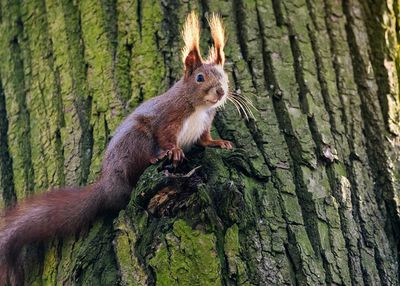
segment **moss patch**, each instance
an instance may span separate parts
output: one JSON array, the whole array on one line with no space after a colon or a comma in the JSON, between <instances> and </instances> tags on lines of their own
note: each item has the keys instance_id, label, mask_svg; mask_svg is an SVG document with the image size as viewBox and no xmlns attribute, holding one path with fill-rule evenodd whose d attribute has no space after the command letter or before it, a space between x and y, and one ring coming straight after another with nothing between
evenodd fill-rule
<instances>
[{"instance_id":1,"label":"moss patch","mask_svg":"<svg viewBox=\"0 0 400 286\"><path fill-rule=\"evenodd\" d=\"M250 285L247 279L247 274L245 270L245 265L239 256L240 254L239 230L238 226L235 224L227 230L225 236L225 242L224 249L225 255L227 259L228 265L228 272L230 278L236 280L238 285Z\"/></svg>"},{"instance_id":2,"label":"moss patch","mask_svg":"<svg viewBox=\"0 0 400 286\"><path fill-rule=\"evenodd\" d=\"M138 261L137 256L135 252L134 246L137 240L137 236L134 230L126 220L126 216L124 211L122 211L119 216L114 225L118 232L114 241L114 247L121 275L121 285L147 285L147 276Z\"/></svg>"},{"instance_id":3,"label":"moss patch","mask_svg":"<svg viewBox=\"0 0 400 286\"><path fill-rule=\"evenodd\" d=\"M155 256L150 260L150 264L154 269L156 273L156 285L200 285L204 286L211 285L221 285L221 270L219 258L217 257L216 242L216 238L214 234L206 234L197 230L193 230L184 220L177 220L173 225L173 231L166 235L165 241L158 249Z\"/></svg>"}]
</instances>

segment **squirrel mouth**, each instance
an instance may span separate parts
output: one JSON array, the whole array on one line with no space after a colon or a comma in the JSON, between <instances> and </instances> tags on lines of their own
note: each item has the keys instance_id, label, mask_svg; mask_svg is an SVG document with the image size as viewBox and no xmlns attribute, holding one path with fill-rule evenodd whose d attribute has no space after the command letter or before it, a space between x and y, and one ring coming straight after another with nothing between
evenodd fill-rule
<instances>
[{"instance_id":1,"label":"squirrel mouth","mask_svg":"<svg viewBox=\"0 0 400 286\"><path fill-rule=\"evenodd\" d=\"M214 100L206 100L209 102L213 104L216 104L219 100L220 99L216 99Z\"/></svg>"}]
</instances>

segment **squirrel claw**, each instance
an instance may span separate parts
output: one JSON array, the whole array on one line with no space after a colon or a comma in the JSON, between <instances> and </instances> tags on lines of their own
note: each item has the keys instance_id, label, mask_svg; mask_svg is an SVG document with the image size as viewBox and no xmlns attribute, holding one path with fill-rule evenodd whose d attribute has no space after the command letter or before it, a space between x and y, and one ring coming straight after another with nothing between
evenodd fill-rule
<instances>
[{"instance_id":1,"label":"squirrel claw","mask_svg":"<svg viewBox=\"0 0 400 286\"><path fill-rule=\"evenodd\" d=\"M185 155L182 149L178 147L171 147L170 149L163 151L162 151L155 157L150 159L150 163L153 164L157 163L160 160L168 156L168 159L173 161L172 162L173 166L175 167L185 159L186 159Z\"/></svg>"},{"instance_id":2,"label":"squirrel claw","mask_svg":"<svg viewBox=\"0 0 400 286\"><path fill-rule=\"evenodd\" d=\"M185 157L184 153L182 149L178 147L174 147L167 151L167 152L169 159L172 160L173 166L176 167L177 167L178 164L182 162Z\"/></svg>"}]
</instances>

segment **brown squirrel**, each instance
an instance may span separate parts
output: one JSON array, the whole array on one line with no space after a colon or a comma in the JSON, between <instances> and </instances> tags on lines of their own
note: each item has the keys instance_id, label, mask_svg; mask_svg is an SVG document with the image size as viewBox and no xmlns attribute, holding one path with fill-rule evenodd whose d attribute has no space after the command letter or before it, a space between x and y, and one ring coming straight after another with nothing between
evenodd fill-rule
<instances>
[{"instance_id":1,"label":"brown squirrel","mask_svg":"<svg viewBox=\"0 0 400 286\"><path fill-rule=\"evenodd\" d=\"M216 108L223 105L228 97L228 78L223 68L225 59L224 53L225 33L219 16L213 15L208 19L214 44L206 61L202 59L199 48L200 26L196 15L193 11L187 18L183 30L184 47L182 51L182 57L184 64L184 76L165 93L143 103L130 114L116 130L105 152L100 177L95 183L84 187L65 187L32 197L20 203L14 208L6 212L0 221L0 285L22 285L23 278L17 267L19 251L23 245L55 236L74 233L90 223L100 214L106 211L116 211L122 209L128 202L132 189L145 169L151 164L167 156L175 166L185 158L184 151L193 144L232 149L232 144L228 141L211 139L210 130Z\"/></svg>"}]
</instances>

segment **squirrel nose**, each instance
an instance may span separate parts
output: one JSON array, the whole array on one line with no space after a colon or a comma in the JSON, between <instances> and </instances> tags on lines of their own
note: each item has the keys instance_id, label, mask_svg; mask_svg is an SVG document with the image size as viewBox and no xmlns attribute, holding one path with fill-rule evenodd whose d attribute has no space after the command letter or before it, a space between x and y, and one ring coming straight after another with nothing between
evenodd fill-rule
<instances>
[{"instance_id":1,"label":"squirrel nose","mask_svg":"<svg viewBox=\"0 0 400 286\"><path fill-rule=\"evenodd\" d=\"M217 95L221 98L224 94L224 90L220 87L216 89L216 91Z\"/></svg>"}]
</instances>

